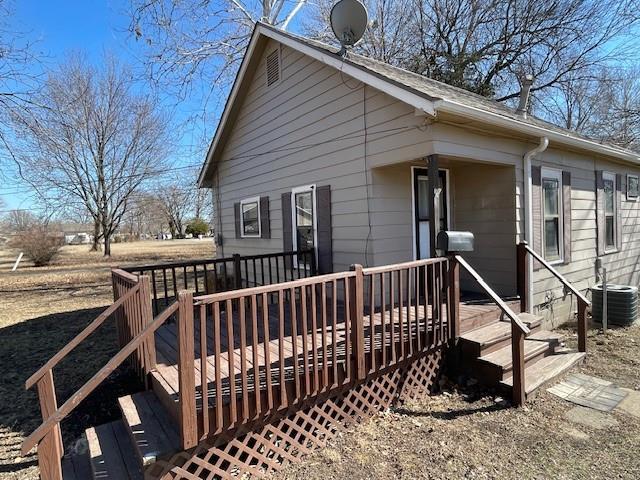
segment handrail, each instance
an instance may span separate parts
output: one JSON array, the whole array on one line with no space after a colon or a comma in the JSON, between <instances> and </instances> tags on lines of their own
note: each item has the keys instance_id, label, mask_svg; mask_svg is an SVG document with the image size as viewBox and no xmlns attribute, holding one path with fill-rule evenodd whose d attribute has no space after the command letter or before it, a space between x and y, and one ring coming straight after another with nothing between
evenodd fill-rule
<instances>
[{"instance_id":1,"label":"handrail","mask_svg":"<svg viewBox=\"0 0 640 480\"><path fill-rule=\"evenodd\" d=\"M463 267L485 291L503 312L520 331L525 335L530 334L530 329L524 324L507 304L503 301L474 269L459 255L455 255L455 258Z\"/></svg>"},{"instance_id":2,"label":"handrail","mask_svg":"<svg viewBox=\"0 0 640 480\"><path fill-rule=\"evenodd\" d=\"M295 287L308 286L319 282L326 281L338 280L355 277L355 271L344 271L340 272L327 274L311 277L302 278L274 284L246 288L242 288L233 290L194 297L194 304L195 306L251 295L259 295L265 293L270 293Z\"/></svg>"},{"instance_id":3,"label":"handrail","mask_svg":"<svg viewBox=\"0 0 640 480\"><path fill-rule=\"evenodd\" d=\"M41 378L46 374L46 372L52 369L95 330L104 323L104 321L112 315L119 307L140 289L140 284L137 284L104 311L56 354L52 357L37 371L26 380L25 385L26 390L32 388L37 382Z\"/></svg>"},{"instance_id":4,"label":"handrail","mask_svg":"<svg viewBox=\"0 0 640 480\"><path fill-rule=\"evenodd\" d=\"M524 244L525 250L530 254L558 279L560 282L582 301L588 305L591 305L591 302L577 289L562 275L555 269L543 258L528 245Z\"/></svg>"},{"instance_id":5,"label":"handrail","mask_svg":"<svg viewBox=\"0 0 640 480\"><path fill-rule=\"evenodd\" d=\"M376 274L388 272L393 270L410 268L415 267L421 267L426 265L430 265L438 263L443 263L447 261L447 259L443 257L435 257L437 258L432 258L412 261L395 264L364 268L363 270L363 274Z\"/></svg>"},{"instance_id":6,"label":"handrail","mask_svg":"<svg viewBox=\"0 0 640 480\"><path fill-rule=\"evenodd\" d=\"M106 378L117 368L151 335L177 310L178 306L176 301L162 312L133 339L125 346L103 367L60 407L52 414L30 435L24 441L22 445L22 454L26 455L55 425L59 423L75 409L79 403L83 400Z\"/></svg>"}]
</instances>

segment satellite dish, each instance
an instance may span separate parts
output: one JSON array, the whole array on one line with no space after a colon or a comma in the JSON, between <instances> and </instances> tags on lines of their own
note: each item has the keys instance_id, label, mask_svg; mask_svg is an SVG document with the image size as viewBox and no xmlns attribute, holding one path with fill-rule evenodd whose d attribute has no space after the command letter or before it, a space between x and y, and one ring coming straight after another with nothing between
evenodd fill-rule
<instances>
[{"instance_id":1,"label":"satellite dish","mask_svg":"<svg viewBox=\"0 0 640 480\"><path fill-rule=\"evenodd\" d=\"M333 32L342 46L342 50L340 51L340 55L345 55L347 47L353 46L361 39L365 32L368 21L368 14L365 6L359 0L339 0L332 8L330 15L330 21Z\"/></svg>"}]
</instances>

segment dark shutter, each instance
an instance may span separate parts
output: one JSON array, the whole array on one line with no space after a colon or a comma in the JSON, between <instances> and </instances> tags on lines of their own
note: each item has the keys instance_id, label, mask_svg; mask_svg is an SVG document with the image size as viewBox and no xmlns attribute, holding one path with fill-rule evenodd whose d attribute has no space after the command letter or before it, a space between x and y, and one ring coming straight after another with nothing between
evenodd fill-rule
<instances>
[{"instance_id":1,"label":"dark shutter","mask_svg":"<svg viewBox=\"0 0 640 480\"><path fill-rule=\"evenodd\" d=\"M564 251L564 263L567 264L571 262L571 215L572 211L571 207L572 203L571 194L571 173L567 171L562 171L562 187L563 209L563 221Z\"/></svg>"},{"instance_id":2,"label":"dark shutter","mask_svg":"<svg viewBox=\"0 0 640 480\"><path fill-rule=\"evenodd\" d=\"M240 203L235 203L234 205L234 209L235 231L235 237L237 238L241 238L241 229L240 208Z\"/></svg>"},{"instance_id":3,"label":"dark shutter","mask_svg":"<svg viewBox=\"0 0 640 480\"><path fill-rule=\"evenodd\" d=\"M260 218L261 238L266 239L271 238L270 228L269 205L269 196L260 197Z\"/></svg>"},{"instance_id":4,"label":"dark shutter","mask_svg":"<svg viewBox=\"0 0 640 480\"><path fill-rule=\"evenodd\" d=\"M317 232L317 237L318 273L323 274L333 272L332 241L331 206L331 191L329 185L321 186L316 188Z\"/></svg>"},{"instance_id":5,"label":"dark shutter","mask_svg":"<svg viewBox=\"0 0 640 480\"><path fill-rule=\"evenodd\" d=\"M599 256L604 254L605 250L605 229L606 231L605 222L604 191L603 172L604 171L598 170L595 173L596 201L596 212L597 234L597 253Z\"/></svg>"},{"instance_id":6,"label":"dark shutter","mask_svg":"<svg viewBox=\"0 0 640 480\"><path fill-rule=\"evenodd\" d=\"M616 248L621 251L622 245L622 202L623 180L624 176L620 174L616 174L616 196L615 200L616 204L616 215L615 219L616 231Z\"/></svg>"},{"instance_id":7,"label":"dark shutter","mask_svg":"<svg viewBox=\"0 0 640 480\"><path fill-rule=\"evenodd\" d=\"M286 192L281 195L282 211L283 233L283 251L287 252L292 251L293 247L292 226L291 199L291 192ZM285 255L285 268L292 269L292 264L291 257Z\"/></svg>"},{"instance_id":8,"label":"dark shutter","mask_svg":"<svg viewBox=\"0 0 640 480\"><path fill-rule=\"evenodd\" d=\"M531 166L532 196L532 217L533 231L531 232L532 240L532 247L534 251L541 255L542 255L542 228L543 224L541 177L541 166ZM533 262L533 267L535 271L541 268L541 263L534 259Z\"/></svg>"}]
</instances>

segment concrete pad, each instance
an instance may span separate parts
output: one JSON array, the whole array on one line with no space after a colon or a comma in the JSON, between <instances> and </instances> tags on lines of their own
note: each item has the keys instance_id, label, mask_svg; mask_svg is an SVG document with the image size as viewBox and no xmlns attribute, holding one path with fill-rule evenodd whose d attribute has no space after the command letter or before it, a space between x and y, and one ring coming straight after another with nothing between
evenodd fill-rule
<instances>
[{"instance_id":1,"label":"concrete pad","mask_svg":"<svg viewBox=\"0 0 640 480\"><path fill-rule=\"evenodd\" d=\"M627 395L623 401L618 404L617 410L622 411L635 417L640 419L640 392L624 388L620 390L626 391Z\"/></svg>"},{"instance_id":2,"label":"concrete pad","mask_svg":"<svg viewBox=\"0 0 640 480\"><path fill-rule=\"evenodd\" d=\"M593 409L580 406L577 406L565 412L565 418L570 421L581 425L596 429L602 429L611 428L617 426L618 424L617 420L612 416Z\"/></svg>"}]
</instances>

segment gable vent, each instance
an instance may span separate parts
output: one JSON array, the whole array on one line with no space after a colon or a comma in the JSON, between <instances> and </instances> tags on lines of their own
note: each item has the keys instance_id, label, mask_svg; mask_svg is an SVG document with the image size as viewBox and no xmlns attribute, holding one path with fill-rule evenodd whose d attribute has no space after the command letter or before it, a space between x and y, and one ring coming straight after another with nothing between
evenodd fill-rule
<instances>
[{"instance_id":1,"label":"gable vent","mask_svg":"<svg viewBox=\"0 0 640 480\"><path fill-rule=\"evenodd\" d=\"M270 86L276 83L280 80L280 61L279 50L277 49L267 55L266 62L266 66L267 86Z\"/></svg>"}]
</instances>

